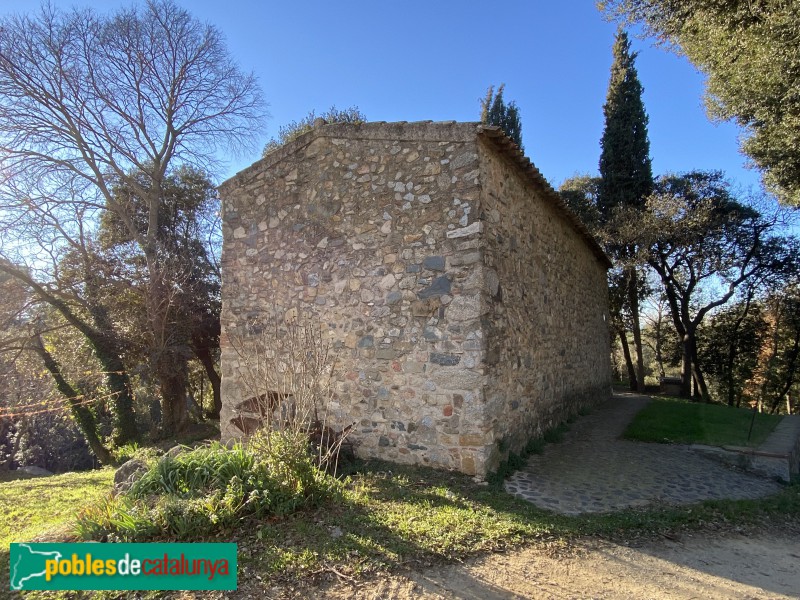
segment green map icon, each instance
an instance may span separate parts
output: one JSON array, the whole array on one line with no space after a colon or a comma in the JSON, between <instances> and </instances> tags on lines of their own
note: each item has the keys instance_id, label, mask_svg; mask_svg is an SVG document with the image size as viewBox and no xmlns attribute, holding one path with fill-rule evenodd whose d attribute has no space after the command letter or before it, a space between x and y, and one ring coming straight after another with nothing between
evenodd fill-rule
<instances>
[{"instance_id":1,"label":"green map icon","mask_svg":"<svg viewBox=\"0 0 800 600\"><path fill-rule=\"evenodd\" d=\"M58 560L62 558L61 553L56 551L41 551L33 549L30 544L21 543L12 545L12 550L16 548L16 552L11 552L10 577L10 586L11 590L22 590L30 580L38 578L45 579L45 562L48 560Z\"/></svg>"}]
</instances>

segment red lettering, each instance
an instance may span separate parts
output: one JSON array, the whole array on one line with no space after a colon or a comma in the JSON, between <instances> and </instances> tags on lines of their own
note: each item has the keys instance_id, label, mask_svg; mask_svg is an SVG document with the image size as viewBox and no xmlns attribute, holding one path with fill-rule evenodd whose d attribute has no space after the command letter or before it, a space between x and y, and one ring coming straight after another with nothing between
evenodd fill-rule
<instances>
[{"instance_id":1,"label":"red lettering","mask_svg":"<svg viewBox=\"0 0 800 600\"><path fill-rule=\"evenodd\" d=\"M146 575L156 575L160 574L159 569L160 561L157 559L144 559L142 566L142 572ZM155 565L152 568L148 569L149 564Z\"/></svg>"},{"instance_id":2,"label":"red lettering","mask_svg":"<svg viewBox=\"0 0 800 600\"><path fill-rule=\"evenodd\" d=\"M221 559L215 562L217 566L216 570L218 574L226 576L229 575L229 567L227 559Z\"/></svg>"},{"instance_id":3,"label":"red lettering","mask_svg":"<svg viewBox=\"0 0 800 600\"><path fill-rule=\"evenodd\" d=\"M174 575L181 575L182 573L180 562L177 558L170 561L171 564L169 568L169 574Z\"/></svg>"}]
</instances>

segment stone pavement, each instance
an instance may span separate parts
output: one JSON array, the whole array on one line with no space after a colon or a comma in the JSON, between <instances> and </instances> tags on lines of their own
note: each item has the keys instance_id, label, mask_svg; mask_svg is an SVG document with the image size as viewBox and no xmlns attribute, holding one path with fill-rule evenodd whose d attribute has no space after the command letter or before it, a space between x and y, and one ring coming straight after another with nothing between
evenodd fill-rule
<instances>
[{"instance_id":1,"label":"stone pavement","mask_svg":"<svg viewBox=\"0 0 800 600\"><path fill-rule=\"evenodd\" d=\"M800 471L800 415L790 415L784 417L768 438L757 449L758 453L786 457L786 471L784 479L788 481L792 475L797 475Z\"/></svg>"},{"instance_id":2,"label":"stone pavement","mask_svg":"<svg viewBox=\"0 0 800 600\"><path fill-rule=\"evenodd\" d=\"M688 504L710 499L734 499L757 498L775 493L782 488L777 482L732 469L714 460L691 451L688 446L637 442L619 439L629 422L650 400L646 397L624 393L617 394L571 425L562 442L546 445L543 453L529 458L525 467L508 478L504 486L508 492L532 502L542 508L569 515L612 511L648 505Z\"/></svg>"}]
</instances>

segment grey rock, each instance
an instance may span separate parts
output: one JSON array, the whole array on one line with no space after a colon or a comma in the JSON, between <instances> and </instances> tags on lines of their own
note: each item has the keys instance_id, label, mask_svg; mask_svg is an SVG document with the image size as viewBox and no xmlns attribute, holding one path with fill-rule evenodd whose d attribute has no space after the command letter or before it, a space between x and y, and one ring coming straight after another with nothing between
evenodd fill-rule
<instances>
[{"instance_id":1,"label":"grey rock","mask_svg":"<svg viewBox=\"0 0 800 600\"><path fill-rule=\"evenodd\" d=\"M112 492L114 496L127 491L148 471L149 467L144 461L137 459L131 459L126 462L117 469L114 476L114 484Z\"/></svg>"},{"instance_id":2,"label":"grey rock","mask_svg":"<svg viewBox=\"0 0 800 600\"><path fill-rule=\"evenodd\" d=\"M461 356L456 354L431 352L430 357L430 362L443 366L454 366L458 364L461 360Z\"/></svg>"},{"instance_id":3,"label":"grey rock","mask_svg":"<svg viewBox=\"0 0 800 600\"><path fill-rule=\"evenodd\" d=\"M423 268L436 271L445 271L445 258L442 256L429 256L424 259L423 264Z\"/></svg>"},{"instance_id":4,"label":"grey rock","mask_svg":"<svg viewBox=\"0 0 800 600\"><path fill-rule=\"evenodd\" d=\"M189 449L185 446L177 445L171 448L165 453L164 458L173 459L179 455L187 451Z\"/></svg>"},{"instance_id":5,"label":"grey rock","mask_svg":"<svg viewBox=\"0 0 800 600\"><path fill-rule=\"evenodd\" d=\"M463 295L456 296L447 308L447 317L452 321L471 321L479 317L482 313L481 299L479 295Z\"/></svg>"},{"instance_id":6,"label":"grey rock","mask_svg":"<svg viewBox=\"0 0 800 600\"><path fill-rule=\"evenodd\" d=\"M484 227L482 221L476 221L466 227L458 229L451 230L446 233L447 238L452 239L470 236L474 234L483 232Z\"/></svg>"},{"instance_id":7,"label":"grey rock","mask_svg":"<svg viewBox=\"0 0 800 600\"><path fill-rule=\"evenodd\" d=\"M17 469L22 472L30 475L39 476L46 476L53 475L52 471L33 465L28 466L24 466Z\"/></svg>"},{"instance_id":8,"label":"grey rock","mask_svg":"<svg viewBox=\"0 0 800 600\"><path fill-rule=\"evenodd\" d=\"M442 339L443 337L441 330L435 327L425 327L423 334L424 338L429 341L437 341Z\"/></svg>"},{"instance_id":9,"label":"grey rock","mask_svg":"<svg viewBox=\"0 0 800 600\"><path fill-rule=\"evenodd\" d=\"M462 266L474 264L482 262L483 258L482 253L479 251L473 252L461 254L451 257L450 262L451 266Z\"/></svg>"},{"instance_id":10,"label":"grey rock","mask_svg":"<svg viewBox=\"0 0 800 600\"><path fill-rule=\"evenodd\" d=\"M445 276L440 276L433 280L431 285L420 291L417 295L420 299L424 299L442 295L449 294L451 290L451 282L449 278Z\"/></svg>"},{"instance_id":11,"label":"grey rock","mask_svg":"<svg viewBox=\"0 0 800 600\"><path fill-rule=\"evenodd\" d=\"M477 160L478 157L477 154L470 152L465 152L452 159L450 165L452 169L456 169L464 167L468 165Z\"/></svg>"},{"instance_id":12,"label":"grey rock","mask_svg":"<svg viewBox=\"0 0 800 600\"><path fill-rule=\"evenodd\" d=\"M478 372L460 367L456 369L438 366L439 367L433 367L429 373L429 377L438 387L453 390L476 390L481 388L485 381L485 376Z\"/></svg>"}]
</instances>

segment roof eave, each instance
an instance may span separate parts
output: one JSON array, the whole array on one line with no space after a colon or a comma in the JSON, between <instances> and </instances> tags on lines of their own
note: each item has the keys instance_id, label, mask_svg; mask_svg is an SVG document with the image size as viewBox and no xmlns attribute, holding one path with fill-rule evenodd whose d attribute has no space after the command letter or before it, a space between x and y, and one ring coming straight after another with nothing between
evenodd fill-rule
<instances>
[{"instance_id":1,"label":"roof eave","mask_svg":"<svg viewBox=\"0 0 800 600\"><path fill-rule=\"evenodd\" d=\"M584 239L594 254L608 270L613 266L611 261L597 241L585 225L566 204L559 194L552 187L528 157L524 155L518 146L498 126L478 125L478 134L490 143L502 154L518 167L527 179L542 191L554 207L572 226Z\"/></svg>"}]
</instances>

